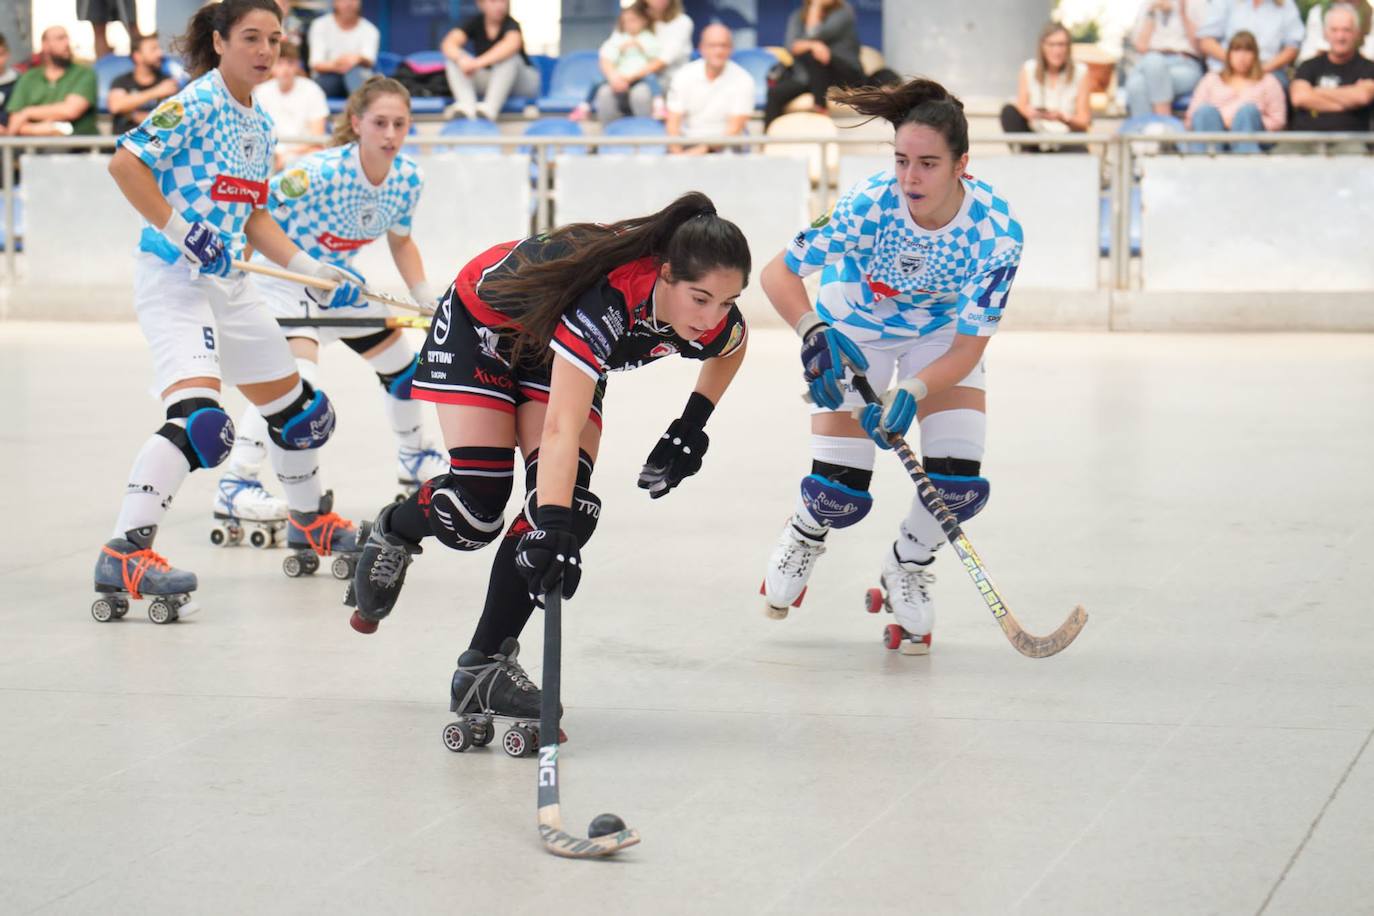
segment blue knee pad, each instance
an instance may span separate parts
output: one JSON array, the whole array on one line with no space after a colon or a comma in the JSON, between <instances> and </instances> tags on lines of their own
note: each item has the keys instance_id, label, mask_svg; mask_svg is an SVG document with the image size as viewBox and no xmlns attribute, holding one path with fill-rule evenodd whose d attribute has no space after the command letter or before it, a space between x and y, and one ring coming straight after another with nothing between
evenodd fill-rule
<instances>
[{"instance_id":1,"label":"blue knee pad","mask_svg":"<svg viewBox=\"0 0 1374 916\"><path fill-rule=\"evenodd\" d=\"M862 520L871 509L873 500L868 492L855 489L812 473L801 480L800 487L805 506L814 518L836 529L852 526Z\"/></svg>"},{"instance_id":2,"label":"blue knee pad","mask_svg":"<svg viewBox=\"0 0 1374 916\"><path fill-rule=\"evenodd\" d=\"M386 392L393 397L402 400L411 400L411 384L417 369L417 361L413 360L406 368L396 373L377 373L379 381Z\"/></svg>"},{"instance_id":3,"label":"blue knee pad","mask_svg":"<svg viewBox=\"0 0 1374 916\"><path fill-rule=\"evenodd\" d=\"M323 391L318 391L302 379L303 392L291 405L279 412L267 417L270 439L282 448L293 451L319 448L329 439L335 427L336 417L331 403Z\"/></svg>"},{"instance_id":4,"label":"blue knee pad","mask_svg":"<svg viewBox=\"0 0 1374 916\"><path fill-rule=\"evenodd\" d=\"M186 458L192 470L199 468L212 468L222 463L229 455L234 442L235 432L232 420L215 401L208 398L191 398L171 404L166 413L168 421L157 432L177 447ZM170 421L184 418L184 425Z\"/></svg>"},{"instance_id":5,"label":"blue knee pad","mask_svg":"<svg viewBox=\"0 0 1374 916\"><path fill-rule=\"evenodd\" d=\"M961 524L966 522L975 516L985 507L990 495L990 482L982 476L959 476L928 472L928 476L948 508Z\"/></svg>"}]
</instances>

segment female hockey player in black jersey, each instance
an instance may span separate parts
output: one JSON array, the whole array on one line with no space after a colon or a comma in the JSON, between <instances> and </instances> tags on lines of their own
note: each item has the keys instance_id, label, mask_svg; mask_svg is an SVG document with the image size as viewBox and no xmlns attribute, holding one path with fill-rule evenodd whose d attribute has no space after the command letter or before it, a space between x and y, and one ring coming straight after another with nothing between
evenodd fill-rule
<instances>
[{"instance_id":1,"label":"female hockey player in black jersey","mask_svg":"<svg viewBox=\"0 0 1374 916\"><path fill-rule=\"evenodd\" d=\"M580 553L597 524L601 504L589 487L601 431L601 403L607 371L634 368L675 353L704 363L682 414L655 445L638 480L657 499L698 470L709 441L703 427L743 361L747 328L734 302L748 281L750 256L745 237L734 224L718 216L709 198L693 191L653 215L608 224L573 224L541 236L496 245L465 265L439 305L412 383L412 397L435 402L451 464L449 473L426 482L408 500L382 509L364 547L351 592L353 629L371 634L397 601L408 564L429 534L453 549L474 550L499 539L482 616L468 650L459 657L450 695L454 712L538 717L540 693L516 661L519 636L539 596L555 588L571 598L582 575ZM513 487L515 446L524 455L527 498L509 529L502 516Z\"/></svg>"}]
</instances>

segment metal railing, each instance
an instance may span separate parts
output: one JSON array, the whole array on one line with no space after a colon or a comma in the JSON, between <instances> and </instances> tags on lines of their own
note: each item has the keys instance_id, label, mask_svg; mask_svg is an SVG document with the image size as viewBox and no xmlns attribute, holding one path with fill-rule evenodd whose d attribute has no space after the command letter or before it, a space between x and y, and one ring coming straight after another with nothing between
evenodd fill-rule
<instances>
[{"instance_id":1,"label":"metal railing","mask_svg":"<svg viewBox=\"0 0 1374 916\"><path fill-rule=\"evenodd\" d=\"M1243 155L1218 152L1223 144L1258 143L1275 153L1296 145L1321 155L1374 148L1374 133L1276 132L1272 133L1190 132L1149 134L988 134L972 138L974 145L1007 144L1010 148L1050 144L1062 152L1097 152L1105 163L1110 205L1109 257L1111 288L1124 291L1130 287L1130 201L1137 159L1167 150L1188 155ZM664 147L680 142L754 151L770 145L809 146L817 148L818 179L813 190L815 211L825 211L842 189L835 187L832 146L836 163L845 149L881 147L883 142L871 136L736 136L676 138L664 136L630 137L585 134L581 136L452 136L438 135L409 137L406 143L425 151L465 146L498 147L511 151L530 149L535 165L535 232L550 229L555 192L553 155L563 147ZM6 276L13 283L17 278L13 181L16 151L88 149L106 151L115 147L115 136L51 138L0 137L0 166L3 170L3 215ZM285 137L283 143L327 144L326 137ZM1205 147L1202 152L1191 152L1195 146Z\"/></svg>"}]
</instances>

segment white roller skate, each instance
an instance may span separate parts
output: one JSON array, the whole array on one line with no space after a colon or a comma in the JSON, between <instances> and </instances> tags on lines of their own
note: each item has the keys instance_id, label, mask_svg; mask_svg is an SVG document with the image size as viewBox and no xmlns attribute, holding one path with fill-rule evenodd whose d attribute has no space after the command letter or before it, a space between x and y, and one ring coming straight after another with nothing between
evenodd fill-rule
<instances>
[{"instance_id":1,"label":"white roller skate","mask_svg":"<svg viewBox=\"0 0 1374 916\"><path fill-rule=\"evenodd\" d=\"M288 516L288 508L285 501L268 493L256 478L226 471L219 480L214 501L213 515L214 523L210 533L211 543L217 546L228 546L240 544L246 539L255 549L275 546L282 542Z\"/></svg>"},{"instance_id":2,"label":"white roller skate","mask_svg":"<svg viewBox=\"0 0 1374 916\"><path fill-rule=\"evenodd\" d=\"M779 620L787 618L790 607L801 606L815 562L825 551L824 539L828 529L817 529L802 522L794 515L787 523L770 557L760 592L765 598L765 613L769 618Z\"/></svg>"},{"instance_id":3,"label":"white roller skate","mask_svg":"<svg viewBox=\"0 0 1374 916\"><path fill-rule=\"evenodd\" d=\"M398 450L398 484L401 489L394 501L400 503L416 492L425 481L449 473L450 465L448 456L426 445L418 449L402 447Z\"/></svg>"},{"instance_id":4,"label":"white roller skate","mask_svg":"<svg viewBox=\"0 0 1374 916\"><path fill-rule=\"evenodd\" d=\"M881 587L870 589L866 596L866 608L871 614L885 610L893 614L897 622L883 627L882 639L888 649L898 649L904 655L924 655L930 652L935 607L928 588L935 582L935 576L930 570L934 557L924 564L899 560L894 546L888 553L880 579Z\"/></svg>"}]
</instances>

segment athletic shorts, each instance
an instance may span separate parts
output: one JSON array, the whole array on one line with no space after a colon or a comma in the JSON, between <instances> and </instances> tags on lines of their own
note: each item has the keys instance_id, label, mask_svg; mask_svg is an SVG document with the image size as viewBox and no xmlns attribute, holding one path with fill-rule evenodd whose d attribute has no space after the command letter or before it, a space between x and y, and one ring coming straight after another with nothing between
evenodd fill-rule
<instances>
[{"instance_id":1,"label":"athletic shorts","mask_svg":"<svg viewBox=\"0 0 1374 916\"><path fill-rule=\"evenodd\" d=\"M76 0L77 20L100 24L119 21L132 31L135 24L134 0Z\"/></svg>"},{"instance_id":2,"label":"athletic shorts","mask_svg":"<svg viewBox=\"0 0 1374 916\"><path fill-rule=\"evenodd\" d=\"M870 364L866 375L872 388L880 394L898 382L912 377L947 352L953 342L956 332L955 326L952 322L929 334L908 340L882 341L858 344ZM853 373L848 368L840 389L845 393L841 411L847 411L864 405L863 399L852 386ZM986 374L983 359L957 386L986 391ZM811 409L812 414L829 412L826 408L814 404Z\"/></svg>"},{"instance_id":3,"label":"athletic shorts","mask_svg":"<svg viewBox=\"0 0 1374 916\"><path fill-rule=\"evenodd\" d=\"M366 300L366 306L334 309L322 309L309 299L303 286L293 282L263 275L254 275L250 278L273 318L313 318L317 317L370 318L392 317L393 311L384 304ZM290 327L281 330L289 338L302 338L312 340L322 345L339 340L376 335L380 329L375 327L339 328Z\"/></svg>"},{"instance_id":4,"label":"athletic shorts","mask_svg":"<svg viewBox=\"0 0 1374 916\"><path fill-rule=\"evenodd\" d=\"M203 276L193 279L186 263L168 264L148 252L136 254L134 289L136 315L154 358L155 390L158 394L177 381L198 377L214 377L232 386L284 379L296 373L296 364L279 326L259 300L257 291L242 271L225 278Z\"/></svg>"},{"instance_id":5,"label":"athletic shorts","mask_svg":"<svg viewBox=\"0 0 1374 916\"><path fill-rule=\"evenodd\" d=\"M411 389L413 399L438 403L484 407L513 415L520 405L533 401L547 404L549 398L551 362L547 355L541 361L523 360L513 366L510 361L511 341L477 323L451 289L440 305L420 354ZM588 419L600 429L605 385L604 376L597 386Z\"/></svg>"}]
</instances>

